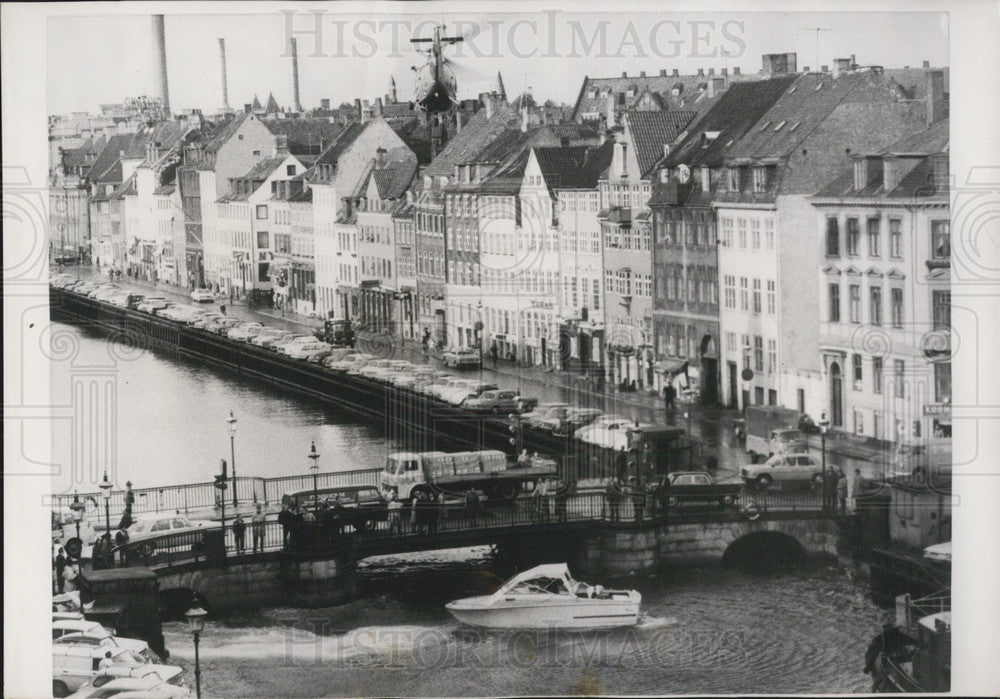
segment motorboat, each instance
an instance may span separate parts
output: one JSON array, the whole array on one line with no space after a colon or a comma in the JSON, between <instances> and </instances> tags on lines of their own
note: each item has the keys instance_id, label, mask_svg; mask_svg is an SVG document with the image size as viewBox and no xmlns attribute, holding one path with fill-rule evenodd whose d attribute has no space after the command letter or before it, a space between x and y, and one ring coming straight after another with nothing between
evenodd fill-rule
<instances>
[{"instance_id":1,"label":"motorboat","mask_svg":"<svg viewBox=\"0 0 1000 699\"><path fill-rule=\"evenodd\" d=\"M447 603L446 607L457 620L468 625L497 629L558 628L607 628L636 625L639 620L641 594L633 590L607 590L600 586L592 586L573 579L566 564L544 564L521 573L512 578L491 595L466 598Z\"/></svg>"}]
</instances>

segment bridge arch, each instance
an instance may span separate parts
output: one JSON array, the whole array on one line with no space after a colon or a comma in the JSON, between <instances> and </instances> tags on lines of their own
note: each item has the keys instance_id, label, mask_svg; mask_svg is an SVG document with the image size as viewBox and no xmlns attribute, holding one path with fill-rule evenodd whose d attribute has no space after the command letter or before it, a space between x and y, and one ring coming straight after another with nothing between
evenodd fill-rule
<instances>
[{"instance_id":1,"label":"bridge arch","mask_svg":"<svg viewBox=\"0 0 1000 699\"><path fill-rule=\"evenodd\" d=\"M749 532L737 538L728 545L723 553L722 560L724 566L748 569L757 569L778 566L799 564L805 562L809 554L805 547L794 535L778 530L763 529Z\"/></svg>"}]
</instances>

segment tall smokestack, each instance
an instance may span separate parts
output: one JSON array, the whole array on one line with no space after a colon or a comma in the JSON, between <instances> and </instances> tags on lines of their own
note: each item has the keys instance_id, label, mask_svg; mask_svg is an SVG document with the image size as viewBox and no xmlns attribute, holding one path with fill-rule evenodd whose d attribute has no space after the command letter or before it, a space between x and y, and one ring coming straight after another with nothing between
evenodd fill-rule
<instances>
[{"instance_id":1,"label":"tall smokestack","mask_svg":"<svg viewBox=\"0 0 1000 699\"><path fill-rule=\"evenodd\" d=\"M297 48L297 41L294 37L290 39L291 45L293 79L294 109L298 112L304 112L300 101L299 78Z\"/></svg>"},{"instance_id":2,"label":"tall smokestack","mask_svg":"<svg viewBox=\"0 0 1000 699\"><path fill-rule=\"evenodd\" d=\"M169 95L166 63L164 15L153 15L152 21L154 48L154 64L160 84L160 96L162 100L162 107L165 119L170 117Z\"/></svg>"},{"instance_id":3,"label":"tall smokestack","mask_svg":"<svg viewBox=\"0 0 1000 699\"><path fill-rule=\"evenodd\" d=\"M230 108L228 101L228 91L227 74L226 57L225 42L224 38L219 38L218 41L219 45L221 69L223 109L228 111Z\"/></svg>"}]
</instances>

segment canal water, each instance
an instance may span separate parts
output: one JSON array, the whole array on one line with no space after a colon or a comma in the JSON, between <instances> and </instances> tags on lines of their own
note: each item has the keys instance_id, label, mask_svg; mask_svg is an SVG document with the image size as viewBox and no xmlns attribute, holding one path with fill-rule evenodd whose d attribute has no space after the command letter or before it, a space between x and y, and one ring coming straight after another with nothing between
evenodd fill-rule
<instances>
[{"instance_id":1,"label":"canal water","mask_svg":"<svg viewBox=\"0 0 1000 699\"><path fill-rule=\"evenodd\" d=\"M732 693L836 693L868 691L871 681L861 671L866 643L879 630L886 614L870 601L866 585L834 567L815 565L753 573L712 566L660 571L619 581L587 580L592 583L623 585L642 591L645 618L637 628L602 632L481 632L457 625L443 607L454 598L491 592L513 571L483 548L373 558L359 566L359 600L340 607L316 609L275 608L209 621L201 643L202 686L207 696L291 696ZM309 444L315 439L323 470L374 468L395 448L382 426L188 362L112 344L94 331L55 324L53 330L76 342L72 358L52 362L53 404L72 405L74 380L100 366L113 375L116 424L114 481L119 485L130 479L136 487L210 480L230 448L226 419L232 409L238 419L235 443L238 475L274 476L307 473ZM53 433L53 459L63 468L52 478L55 493L95 488L87 469L74 468L70 425ZM171 662L185 666L193 684L193 647L185 623L171 620L164 629Z\"/></svg>"}]
</instances>

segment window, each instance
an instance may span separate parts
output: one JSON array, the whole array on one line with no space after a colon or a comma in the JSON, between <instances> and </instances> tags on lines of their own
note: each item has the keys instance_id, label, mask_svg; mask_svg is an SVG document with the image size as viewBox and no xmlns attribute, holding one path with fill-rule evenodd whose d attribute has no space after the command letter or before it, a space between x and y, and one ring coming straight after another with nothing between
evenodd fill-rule
<instances>
[{"instance_id":1,"label":"window","mask_svg":"<svg viewBox=\"0 0 1000 699\"><path fill-rule=\"evenodd\" d=\"M748 281L746 277L740 277L740 310L747 311L749 307L748 286Z\"/></svg>"},{"instance_id":2,"label":"window","mask_svg":"<svg viewBox=\"0 0 1000 699\"><path fill-rule=\"evenodd\" d=\"M872 369L873 391L876 394L882 394L883 378L883 357L872 357Z\"/></svg>"},{"instance_id":3,"label":"window","mask_svg":"<svg viewBox=\"0 0 1000 699\"><path fill-rule=\"evenodd\" d=\"M754 363L755 371L762 374L764 370L764 359L763 338L759 335L754 337Z\"/></svg>"},{"instance_id":4,"label":"window","mask_svg":"<svg viewBox=\"0 0 1000 699\"><path fill-rule=\"evenodd\" d=\"M832 257L839 256L839 225L837 219L832 217L827 219L826 244L826 255Z\"/></svg>"},{"instance_id":5,"label":"window","mask_svg":"<svg viewBox=\"0 0 1000 699\"><path fill-rule=\"evenodd\" d=\"M739 168L728 168L728 190L736 192L740 191L740 177Z\"/></svg>"},{"instance_id":6,"label":"window","mask_svg":"<svg viewBox=\"0 0 1000 699\"><path fill-rule=\"evenodd\" d=\"M258 231L257 236L257 248L265 248L269 247L269 239L268 232L264 231Z\"/></svg>"},{"instance_id":7,"label":"window","mask_svg":"<svg viewBox=\"0 0 1000 699\"><path fill-rule=\"evenodd\" d=\"M934 291L932 294L932 300L933 326L935 330L950 329L950 291Z\"/></svg>"},{"instance_id":8,"label":"window","mask_svg":"<svg viewBox=\"0 0 1000 699\"><path fill-rule=\"evenodd\" d=\"M890 245L890 256L893 258L902 258L902 223L900 219L889 219Z\"/></svg>"},{"instance_id":9,"label":"window","mask_svg":"<svg viewBox=\"0 0 1000 699\"><path fill-rule=\"evenodd\" d=\"M286 166L286 175L289 176L293 176L296 174L295 170L296 168L294 164L290 164Z\"/></svg>"},{"instance_id":10,"label":"window","mask_svg":"<svg viewBox=\"0 0 1000 699\"><path fill-rule=\"evenodd\" d=\"M769 375L777 374L777 358L776 339L768 339L768 367L767 371Z\"/></svg>"},{"instance_id":11,"label":"window","mask_svg":"<svg viewBox=\"0 0 1000 699\"><path fill-rule=\"evenodd\" d=\"M753 312L759 314L761 311L761 280L755 278L753 281Z\"/></svg>"},{"instance_id":12,"label":"window","mask_svg":"<svg viewBox=\"0 0 1000 699\"><path fill-rule=\"evenodd\" d=\"M946 260L950 259L950 222L945 220L931 222L931 234L932 258L936 260Z\"/></svg>"},{"instance_id":13,"label":"window","mask_svg":"<svg viewBox=\"0 0 1000 699\"><path fill-rule=\"evenodd\" d=\"M854 256L859 254L860 235L859 222L858 218L848 218L846 221L846 254Z\"/></svg>"},{"instance_id":14,"label":"window","mask_svg":"<svg viewBox=\"0 0 1000 699\"><path fill-rule=\"evenodd\" d=\"M738 239L739 249L747 249L747 221L743 218L737 220Z\"/></svg>"},{"instance_id":15,"label":"window","mask_svg":"<svg viewBox=\"0 0 1000 699\"><path fill-rule=\"evenodd\" d=\"M756 219L750 220L751 234L751 246L753 250L759 250L761 245L760 221Z\"/></svg>"},{"instance_id":16,"label":"window","mask_svg":"<svg viewBox=\"0 0 1000 699\"><path fill-rule=\"evenodd\" d=\"M854 426L854 430L855 434L860 435L864 435L864 426L863 413L859 410L854 410L853 413Z\"/></svg>"},{"instance_id":17,"label":"window","mask_svg":"<svg viewBox=\"0 0 1000 699\"><path fill-rule=\"evenodd\" d=\"M266 220L268 217L268 209L267 205L257 205L256 210L256 216L257 220Z\"/></svg>"},{"instance_id":18,"label":"window","mask_svg":"<svg viewBox=\"0 0 1000 699\"><path fill-rule=\"evenodd\" d=\"M903 290L900 288L891 288L891 320L893 328L903 328Z\"/></svg>"},{"instance_id":19,"label":"window","mask_svg":"<svg viewBox=\"0 0 1000 699\"><path fill-rule=\"evenodd\" d=\"M860 285L851 285L849 288L850 322L855 323L861 323L860 316Z\"/></svg>"},{"instance_id":20,"label":"window","mask_svg":"<svg viewBox=\"0 0 1000 699\"><path fill-rule=\"evenodd\" d=\"M767 251L774 251L774 220L769 218L765 220L765 245Z\"/></svg>"},{"instance_id":21,"label":"window","mask_svg":"<svg viewBox=\"0 0 1000 699\"><path fill-rule=\"evenodd\" d=\"M734 332L726 332L726 348L728 352L732 353L736 353L736 336Z\"/></svg>"},{"instance_id":22,"label":"window","mask_svg":"<svg viewBox=\"0 0 1000 699\"><path fill-rule=\"evenodd\" d=\"M839 284L828 284L828 291L829 305L828 320L831 322L840 322L840 288Z\"/></svg>"},{"instance_id":23,"label":"window","mask_svg":"<svg viewBox=\"0 0 1000 699\"><path fill-rule=\"evenodd\" d=\"M755 167L753 170L753 188L754 192L764 192L767 186L767 170L763 167Z\"/></svg>"},{"instance_id":24,"label":"window","mask_svg":"<svg viewBox=\"0 0 1000 699\"><path fill-rule=\"evenodd\" d=\"M732 247L733 243L733 219L730 217L724 217L721 221L722 234L721 243L723 247Z\"/></svg>"},{"instance_id":25,"label":"window","mask_svg":"<svg viewBox=\"0 0 1000 699\"><path fill-rule=\"evenodd\" d=\"M874 257L880 257L880 218L869 218L867 221L867 229L869 249L869 256Z\"/></svg>"},{"instance_id":26,"label":"window","mask_svg":"<svg viewBox=\"0 0 1000 699\"><path fill-rule=\"evenodd\" d=\"M898 398L905 398L905 385L904 381L905 361L897 359L893 361L893 365L895 385L895 396Z\"/></svg>"},{"instance_id":27,"label":"window","mask_svg":"<svg viewBox=\"0 0 1000 699\"><path fill-rule=\"evenodd\" d=\"M938 403L946 403L951 401L951 369L950 362L939 362L934 364L935 394L935 401Z\"/></svg>"},{"instance_id":28,"label":"window","mask_svg":"<svg viewBox=\"0 0 1000 699\"><path fill-rule=\"evenodd\" d=\"M741 336L743 352L743 368L749 369L751 360L750 353L750 339L748 335L743 335Z\"/></svg>"},{"instance_id":29,"label":"window","mask_svg":"<svg viewBox=\"0 0 1000 699\"><path fill-rule=\"evenodd\" d=\"M853 390L862 390L863 384L863 359L861 355L857 354L852 354Z\"/></svg>"},{"instance_id":30,"label":"window","mask_svg":"<svg viewBox=\"0 0 1000 699\"><path fill-rule=\"evenodd\" d=\"M725 288L724 292L725 296L725 307L731 309L736 309L735 275L725 275L724 280Z\"/></svg>"},{"instance_id":31,"label":"window","mask_svg":"<svg viewBox=\"0 0 1000 699\"><path fill-rule=\"evenodd\" d=\"M882 315L882 289L879 287L872 287L870 290L870 323L873 325L881 325Z\"/></svg>"}]
</instances>

